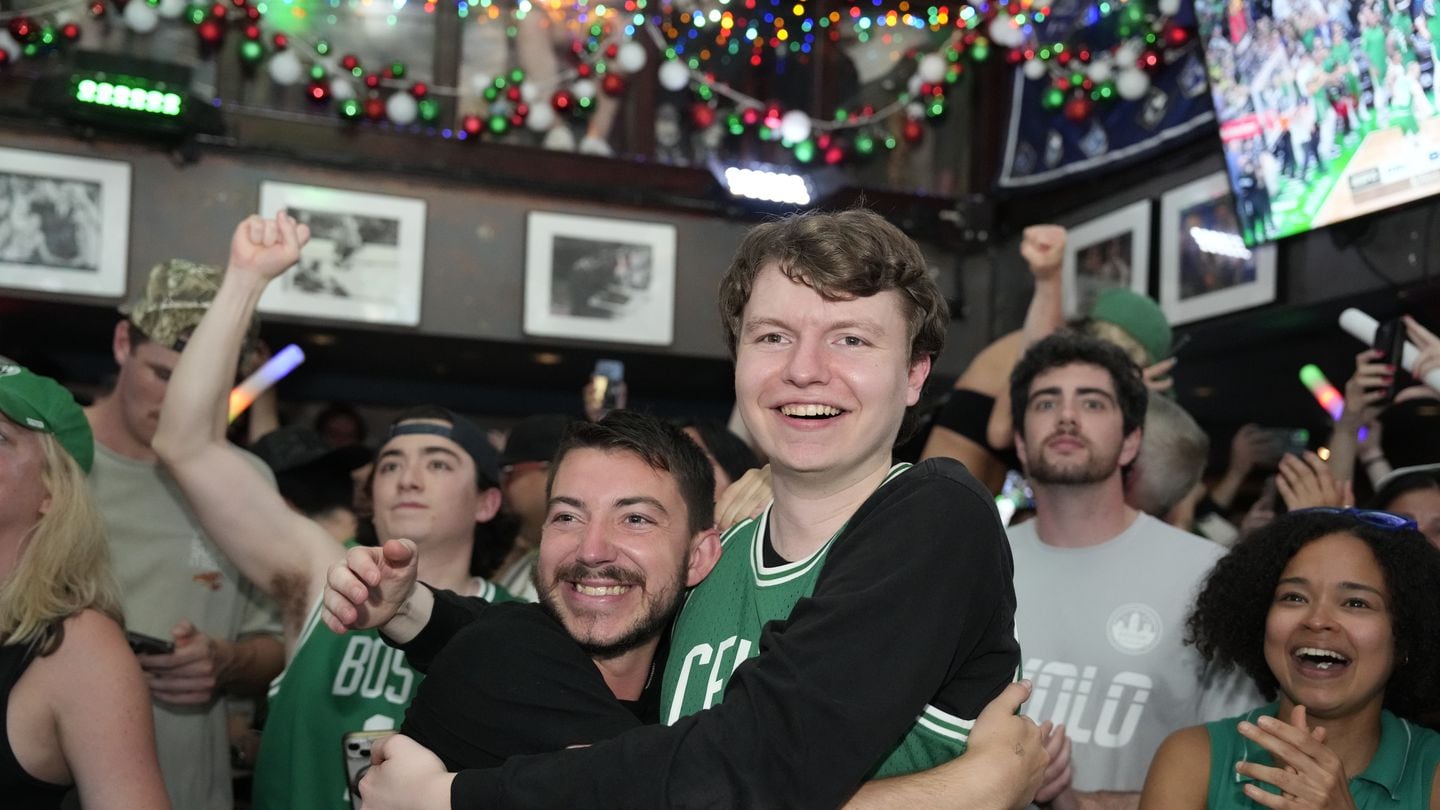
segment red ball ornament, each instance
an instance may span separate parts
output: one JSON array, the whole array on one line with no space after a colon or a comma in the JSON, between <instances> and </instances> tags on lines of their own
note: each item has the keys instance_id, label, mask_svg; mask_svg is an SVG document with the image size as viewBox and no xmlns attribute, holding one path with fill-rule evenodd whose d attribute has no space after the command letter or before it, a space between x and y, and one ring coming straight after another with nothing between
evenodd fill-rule
<instances>
[{"instance_id":1,"label":"red ball ornament","mask_svg":"<svg viewBox=\"0 0 1440 810\"><path fill-rule=\"evenodd\" d=\"M276 50L283 50L287 48L289 40L286 34L278 33L273 36L272 41Z\"/></svg>"},{"instance_id":2,"label":"red ball ornament","mask_svg":"<svg viewBox=\"0 0 1440 810\"><path fill-rule=\"evenodd\" d=\"M519 86L511 85L506 89L506 98L513 103L517 103L521 101L523 97L523 94Z\"/></svg>"},{"instance_id":3,"label":"red ball ornament","mask_svg":"<svg viewBox=\"0 0 1440 810\"><path fill-rule=\"evenodd\" d=\"M1077 94L1065 102L1062 113L1066 119L1074 123L1082 123L1089 118L1093 109L1093 104L1087 96Z\"/></svg>"},{"instance_id":4,"label":"red ball ornament","mask_svg":"<svg viewBox=\"0 0 1440 810\"><path fill-rule=\"evenodd\" d=\"M250 24L245 27L244 32L245 37L250 40L259 40L261 36L261 30L258 25Z\"/></svg>"},{"instance_id":5,"label":"red ball ornament","mask_svg":"<svg viewBox=\"0 0 1440 810\"><path fill-rule=\"evenodd\" d=\"M209 16L213 18L222 19L222 20L226 18L228 14L228 7L223 3L216 2L211 7Z\"/></svg>"},{"instance_id":6,"label":"red ball ornament","mask_svg":"<svg viewBox=\"0 0 1440 810\"><path fill-rule=\"evenodd\" d=\"M1189 31L1183 27L1176 24L1173 21L1166 24L1164 31L1164 37L1166 42L1172 47L1178 47L1184 45L1189 39Z\"/></svg>"},{"instance_id":7,"label":"red ball ornament","mask_svg":"<svg viewBox=\"0 0 1440 810\"><path fill-rule=\"evenodd\" d=\"M557 113L565 114L572 112L576 104L575 97L567 90L562 89L556 91L553 95L551 101L551 105Z\"/></svg>"},{"instance_id":8,"label":"red ball ornament","mask_svg":"<svg viewBox=\"0 0 1440 810\"><path fill-rule=\"evenodd\" d=\"M522 114L517 110L509 118L510 125L515 129L524 125L526 116Z\"/></svg>"},{"instance_id":9,"label":"red ball ornament","mask_svg":"<svg viewBox=\"0 0 1440 810\"><path fill-rule=\"evenodd\" d=\"M224 28L222 24L214 19L206 19L197 26L197 34L202 43L207 46L216 46L223 40L224 34Z\"/></svg>"},{"instance_id":10,"label":"red ball ornament","mask_svg":"<svg viewBox=\"0 0 1440 810\"><path fill-rule=\"evenodd\" d=\"M484 129L484 121L478 116L473 114L464 116L461 127L464 132L469 136L476 136Z\"/></svg>"},{"instance_id":11,"label":"red ball ornament","mask_svg":"<svg viewBox=\"0 0 1440 810\"><path fill-rule=\"evenodd\" d=\"M9 21L8 27L9 33L18 43L25 44L39 32L39 28L27 17L17 17Z\"/></svg>"},{"instance_id":12,"label":"red ball ornament","mask_svg":"<svg viewBox=\"0 0 1440 810\"><path fill-rule=\"evenodd\" d=\"M863 119L869 119L874 117L875 113L875 109L873 105L867 104L861 107L859 111L859 117Z\"/></svg>"},{"instance_id":13,"label":"red ball ornament","mask_svg":"<svg viewBox=\"0 0 1440 810\"><path fill-rule=\"evenodd\" d=\"M244 10L246 19L252 22L258 22L261 17L261 12L256 6L246 6Z\"/></svg>"},{"instance_id":14,"label":"red ball ornament","mask_svg":"<svg viewBox=\"0 0 1440 810\"><path fill-rule=\"evenodd\" d=\"M613 43L605 47L604 54L605 58L611 60L615 59L618 54L618 45Z\"/></svg>"},{"instance_id":15,"label":"red ball ornament","mask_svg":"<svg viewBox=\"0 0 1440 810\"><path fill-rule=\"evenodd\" d=\"M1070 51L1062 51L1057 58L1057 61L1062 65L1067 65L1074 59Z\"/></svg>"},{"instance_id":16,"label":"red ball ornament","mask_svg":"<svg viewBox=\"0 0 1440 810\"><path fill-rule=\"evenodd\" d=\"M60 30L61 36L68 42L73 42L77 41L81 33L81 28L75 23L71 22L63 25Z\"/></svg>"},{"instance_id":17,"label":"red ball ornament","mask_svg":"<svg viewBox=\"0 0 1440 810\"><path fill-rule=\"evenodd\" d=\"M608 95L613 97L622 95L626 89L626 82L622 77L614 73L607 73L601 81L601 87L603 92Z\"/></svg>"},{"instance_id":18,"label":"red ball ornament","mask_svg":"<svg viewBox=\"0 0 1440 810\"><path fill-rule=\"evenodd\" d=\"M410 91L411 95L418 99L423 99L428 95L429 89L427 84L423 82L416 82L411 86Z\"/></svg>"},{"instance_id":19,"label":"red ball ornament","mask_svg":"<svg viewBox=\"0 0 1440 810\"><path fill-rule=\"evenodd\" d=\"M379 75L371 73L365 76L363 81L367 88L373 90L378 89L381 83L381 79Z\"/></svg>"},{"instance_id":20,"label":"red ball ornament","mask_svg":"<svg viewBox=\"0 0 1440 810\"><path fill-rule=\"evenodd\" d=\"M593 64L587 63L581 63L576 69L578 78L588 78L592 76L594 72Z\"/></svg>"},{"instance_id":21,"label":"red ball ornament","mask_svg":"<svg viewBox=\"0 0 1440 810\"><path fill-rule=\"evenodd\" d=\"M902 128L902 136L907 143L914 144L920 143L923 139L925 134L923 125L919 120L913 119L907 119Z\"/></svg>"},{"instance_id":22,"label":"red ball ornament","mask_svg":"<svg viewBox=\"0 0 1440 810\"><path fill-rule=\"evenodd\" d=\"M828 132L822 132L815 136L815 144L818 149L822 150L827 150L832 146L833 140L833 136Z\"/></svg>"},{"instance_id":23,"label":"red ball ornament","mask_svg":"<svg viewBox=\"0 0 1440 810\"><path fill-rule=\"evenodd\" d=\"M761 109L753 107L747 107L741 114L741 119L744 125L748 127L754 126L759 122L761 115Z\"/></svg>"},{"instance_id":24,"label":"red ball ornament","mask_svg":"<svg viewBox=\"0 0 1440 810\"><path fill-rule=\"evenodd\" d=\"M1006 51L1005 58L1008 65L1018 65L1024 58L1023 52L1017 49L1009 49Z\"/></svg>"},{"instance_id":25,"label":"red ball ornament","mask_svg":"<svg viewBox=\"0 0 1440 810\"><path fill-rule=\"evenodd\" d=\"M330 92L327 83L322 81L312 81L307 88L307 95L311 101L318 104L322 104L329 100Z\"/></svg>"},{"instance_id":26,"label":"red ball ornament","mask_svg":"<svg viewBox=\"0 0 1440 810\"><path fill-rule=\"evenodd\" d=\"M1156 51L1147 49L1137 61L1137 66L1141 69L1147 71L1153 71L1159 68L1162 60Z\"/></svg>"},{"instance_id":27,"label":"red ball ornament","mask_svg":"<svg viewBox=\"0 0 1440 810\"><path fill-rule=\"evenodd\" d=\"M372 96L365 101L363 107L364 113L367 118L378 121L385 117L385 103L382 99Z\"/></svg>"},{"instance_id":28,"label":"red ball ornament","mask_svg":"<svg viewBox=\"0 0 1440 810\"><path fill-rule=\"evenodd\" d=\"M360 64L358 59L359 58L352 54L347 54L341 57L340 64L342 69L348 72L355 70Z\"/></svg>"},{"instance_id":29,"label":"red ball ornament","mask_svg":"<svg viewBox=\"0 0 1440 810\"><path fill-rule=\"evenodd\" d=\"M691 118L695 127L699 129L706 129L714 124L716 117L716 113L714 109L704 102L696 102L691 109Z\"/></svg>"},{"instance_id":30,"label":"red ball ornament","mask_svg":"<svg viewBox=\"0 0 1440 810\"><path fill-rule=\"evenodd\" d=\"M11 58L8 51L0 48L0 69L8 66Z\"/></svg>"},{"instance_id":31,"label":"red ball ornament","mask_svg":"<svg viewBox=\"0 0 1440 810\"><path fill-rule=\"evenodd\" d=\"M845 156L844 150L838 145L832 145L824 151L824 162L828 165L837 165L843 161Z\"/></svg>"},{"instance_id":32,"label":"red ball ornament","mask_svg":"<svg viewBox=\"0 0 1440 810\"><path fill-rule=\"evenodd\" d=\"M528 105L522 102L516 105L514 109L515 115L519 116L522 120L527 117L530 109Z\"/></svg>"},{"instance_id":33,"label":"red ball ornament","mask_svg":"<svg viewBox=\"0 0 1440 810\"><path fill-rule=\"evenodd\" d=\"M92 17L99 18L104 17L107 9L105 3L101 0L97 0L89 5L89 11Z\"/></svg>"}]
</instances>

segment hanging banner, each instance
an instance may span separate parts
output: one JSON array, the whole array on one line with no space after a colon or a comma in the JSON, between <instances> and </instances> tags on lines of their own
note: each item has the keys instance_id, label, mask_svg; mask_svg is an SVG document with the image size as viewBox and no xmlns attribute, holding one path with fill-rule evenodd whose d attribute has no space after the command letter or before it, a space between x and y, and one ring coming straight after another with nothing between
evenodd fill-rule
<instances>
[{"instance_id":1,"label":"hanging banner","mask_svg":"<svg viewBox=\"0 0 1440 810\"><path fill-rule=\"evenodd\" d=\"M1063 75L1104 76L1118 88L1115 100L1089 102L1087 115L1068 116L1064 109L1046 108L1046 95L1054 93L1055 81L1051 72L1031 80L1020 66L1015 71L1005 155L997 185L1003 189L1029 189L1135 163L1214 127L1214 116L1200 42L1188 35L1183 43L1168 42L1158 53L1159 65L1144 73L1128 69L1143 51L1143 39L1119 37L1110 16L1102 18L1097 4L1083 0L1058 0L1043 23L1034 26L1036 42L1082 42L1097 56L1087 65L1073 59ZM1195 15L1188 1L1170 20L1170 26L1193 32ZM1072 89L1065 98L1076 98Z\"/></svg>"}]
</instances>

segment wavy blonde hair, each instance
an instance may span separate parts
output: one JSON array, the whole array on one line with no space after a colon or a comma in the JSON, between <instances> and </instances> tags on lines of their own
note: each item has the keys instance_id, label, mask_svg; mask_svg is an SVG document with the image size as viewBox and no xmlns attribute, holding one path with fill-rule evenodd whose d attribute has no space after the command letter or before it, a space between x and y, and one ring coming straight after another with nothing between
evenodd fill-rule
<instances>
[{"instance_id":1,"label":"wavy blonde hair","mask_svg":"<svg viewBox=\"0 0 1440 810\"><path fill-rule=\"evenodd\" d=\"M17 563L9 576L0 581L0 644L35 644L43 655L53 652L63 640L63 622L88 607L99 611L123 624L119 587L112 571L103 523L84 474L78 464L50 434L39 433L44 462L40 478L50 496L50 507L23 539Z\"/></svg>"}]
</instances>

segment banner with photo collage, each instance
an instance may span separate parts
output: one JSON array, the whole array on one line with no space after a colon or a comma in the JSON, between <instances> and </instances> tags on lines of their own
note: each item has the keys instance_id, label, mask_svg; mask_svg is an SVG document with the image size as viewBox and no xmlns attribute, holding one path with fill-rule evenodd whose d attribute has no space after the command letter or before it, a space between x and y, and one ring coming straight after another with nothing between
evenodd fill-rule
<instances>
[{"instance_id":1,"label":"banner with photo collage","mask_svg":"<svg viewBox=\"0 0 1440 810\"><path fill-rule=\"evenodd\" d=\"M1094 103L1090 117L1078 122L1069 119L1059 110L1047 110L1041 102L1052 81L1048 75L1038 80L1027 79L1022 70L1016 68L1004 159L997 185L1003 189L1031 189L1133 164L1177 143L1202 135L1215 126L1201 44L1194 38L1182 46L1165 50L1165 62L1150 75L1151 83L1144 95L1133 101L1121 99ZM1093 0L1058 0L1037 30L1038 42L1074 42L1072 33L1083 28L1105 29L1108 21L1096 21L1098 10ZM1192 31L1195 21L1191 3L1185 1L1173 21ZM1105 41L1087 30L1084 41L1097 54L1115 45L1115 40Z\"/></svg>"}]
</instances>

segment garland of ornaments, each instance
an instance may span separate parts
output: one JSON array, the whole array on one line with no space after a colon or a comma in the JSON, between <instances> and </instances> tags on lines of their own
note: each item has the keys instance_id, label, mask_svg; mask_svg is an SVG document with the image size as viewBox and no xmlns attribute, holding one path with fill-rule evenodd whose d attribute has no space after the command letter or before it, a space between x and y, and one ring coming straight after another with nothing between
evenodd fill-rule
<instances>
[{"instance_id":1,"label":"garland of ornaments","mask_svg":"<svg viewBox=\"0 0 1440 810\"><path fill-rule=\"evenodd\" d=\"M752 134L790 149L796 161L834 164L924 140L925 122L943 118L947 111L946 90L963 76L967 62L986 61L993 45L1008 49L1007 58L1033 80L1052 79L1043 103L1077 121L1089 115L1092 103L1112 97L1139 98L1149 84L1141 68L1160 64L1156 43L1183 44L1169 22L1180 0L1159 0L1158 14L1147 13L1141 0L1113 0L1098 4L1094 20L1118 16L1122 35L1135 24L1149 24L1144 38L1126 39L1108 52L1094 55L1082 45L1038 44L1035 31L1050 13L1032 0L969 0L955 9L931 7L925 15L888 11L868 16L860 4L813 20L804 16L804 2L796 2L789 17L756 10L757 0L734 0L752 14L738 16L728 0L707 14L667 6L655 15L645 14L646 0L622 0L605 21L603 6L588 8L582 0L575 16L570 65L551 77L530 77L517 68L497 77L477 76L466 94L483 98L480 112L463 115L456 129L441 128L443 137L500 137L520 127L544 134L564 117L582 117L592 112L600 93L618 98L649 61L649 51L636 37L644 35L662 56L657 79L667 92L693 91L689 120L699 130L718 125L732 138ZM340 53L326 40L305 41L279 32L265 37L261 0L109 0L129 29L145 35L167 20L185 20L194 26L202 53L214 56L237 31L239 63L252 75L261 69L278 85L306 84L306 96L318 106L332 106L341 118L434 131L447 103L458 104L462 91L406 79L406 66L399 61L368 70L354 54ZM740 57L741 42L750 42L749 64L759 67L765 48L779 53L808 54L818 34L838 43L844 25L863 39L900 28L950 32L937 49L904 55L915 67L903 91L883 106L868 105L823 119L742 93L717 78L707 65L716 53ZM79 10L95 18L109 14L107 0L59 0L21 12L0 13L0 67L15 59L44 56L80 40ZM494 20L501 14L491 0L478 0L481 10ZM477 0L457 0L459 15L465 17ZM707 40L696 35L707 24L720 33ZM530 3L522 0L513 17L522 18Z\"/></svg>"}]
</instances>

